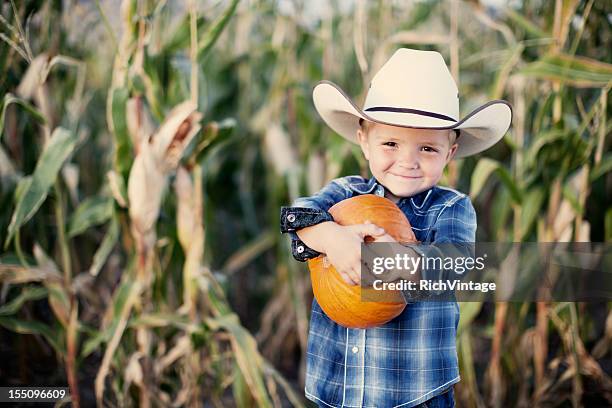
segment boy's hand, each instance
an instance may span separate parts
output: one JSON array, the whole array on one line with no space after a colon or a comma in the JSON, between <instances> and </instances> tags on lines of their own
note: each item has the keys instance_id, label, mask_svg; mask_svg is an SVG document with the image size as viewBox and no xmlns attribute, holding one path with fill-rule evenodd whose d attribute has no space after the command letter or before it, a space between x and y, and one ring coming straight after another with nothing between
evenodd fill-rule
<instances>
[{"instance_id":1,"label":"boy's hand","mask_svg":"<svg viewBox=\"0 0 612 408\"><path fill-rule=\"evenodd\" d=\"M371 285L374 281L374 279L379 279L385 282L393 282L402 279L418 282L421 278L420 268L415 270L409 269L394 269L386 270L379 275L376 275L369 269L364 281L367 285ZM369 254L368 255L371 260L376 257L389 258L395 258L398 254L401 256L407 255L411 258L416 258L420 257L420 254L410 247L406 247L399 249L397 247L389 246L385 246L381 247L368 247ZM398 241L388 234L386 233L375 237L374 242L397 243Z\"/></svg>"},{"instance_id":2,"label":"boy's hand","mask_svg":"<svg viewBox=\"0 0 612 408\"><path fill-rule=\"evenodd\" d=\"M335 268L347 284L352 285L356 285L360 284L361 278L361 246L366 236L372 236L375 240L380 239L392 239L382 228L366 220L367 223L347 226L343 226L336 224L335 230L328 237L325 244L325 252L329 261ZM386 236L389 238L381 238Z\"/></svg>"}]
</instances>

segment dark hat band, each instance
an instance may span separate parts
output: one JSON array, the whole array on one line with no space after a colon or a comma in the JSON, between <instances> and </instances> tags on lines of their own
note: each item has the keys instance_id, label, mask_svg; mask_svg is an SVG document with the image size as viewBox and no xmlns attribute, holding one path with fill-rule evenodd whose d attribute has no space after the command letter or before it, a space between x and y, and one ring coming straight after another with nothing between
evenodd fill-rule
<instances>
[{"instance_id":1,"label":"dark hat band","mask_svg":"<svg viewBox=\"0 0 612 408\"><path fill-rule=\"evenodd\" d=\"M387 112L406 113L410 113L450 121L456 122L458 121L448 116L432 112L414 109L405 108L389 107L372 107L364 110L367 112Z\"/></svg>"}]
</instances>

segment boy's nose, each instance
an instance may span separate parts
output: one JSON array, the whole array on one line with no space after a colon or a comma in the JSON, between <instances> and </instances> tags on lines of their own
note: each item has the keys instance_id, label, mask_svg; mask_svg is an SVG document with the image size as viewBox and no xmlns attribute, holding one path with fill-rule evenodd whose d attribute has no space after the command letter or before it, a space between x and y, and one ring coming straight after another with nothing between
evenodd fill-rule
<instances>
[{"instance_id":1,"label":"boy's nose","mask_svg":"<svg viewBox=\"0 0 612 408\"><path fill-rule=\"evenodd\" d=\"M419 166L417 157L413 154L409 153L404 153L400 159L398 164L402 167L406 168L407 169L418 169Z\"/></svg>"},{"instance_id":2,"label":"boy's nose","mask_svg":"<svg viewBox=\"0 0 612 408\"><path fill-rule=\"evenodd\" d=\"M413 162L411 163L407 162L401 162L399 166L410 170L415 170L419 168L418 162Z\"/></svg>"}]
</instances>

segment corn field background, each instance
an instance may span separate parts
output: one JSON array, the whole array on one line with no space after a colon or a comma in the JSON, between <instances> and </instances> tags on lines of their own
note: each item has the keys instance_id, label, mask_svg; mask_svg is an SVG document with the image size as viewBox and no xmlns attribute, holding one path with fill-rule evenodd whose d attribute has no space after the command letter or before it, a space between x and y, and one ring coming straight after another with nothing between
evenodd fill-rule
<instances>
[{"instance_id":1,"label":"corn field background","mask_svg":"<svg viewBox=\"0 0 612 408\"><path fill-rule=\"evenodd\" d=\"M72 406L310 406L303 396L308 317L312 295L307 267L291 258L288 239L279 233L279 209L295 198L315 192L332 178L348 174L368 174L361 153L322 124L311 102L311 88L322 78L338 83L361 104L370 77L398 46L442 51L459 85L462 115L490 99L504 98L514 105L513 125L503 141L484 153L450 164L441 183L469 193L478 213L477 241L604 242L612 241L610 88L612 84L612 2L595 0L455 1L291 1L16 0L0 3L0 309L0 385L69 386ZM462 380L455 388L458 407L612 406L612 303L463 303L457 342Z\"/></svg>"}]
</instances>

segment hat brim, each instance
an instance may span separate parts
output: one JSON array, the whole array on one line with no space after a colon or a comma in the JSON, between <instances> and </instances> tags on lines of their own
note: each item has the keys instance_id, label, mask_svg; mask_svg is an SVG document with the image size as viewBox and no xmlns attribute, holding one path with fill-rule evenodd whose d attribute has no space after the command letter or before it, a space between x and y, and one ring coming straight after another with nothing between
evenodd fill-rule
<instances>
[{"instance_id":1,"label":"hat brim","mask_svg":"<svg viewBox=\"0 0 612 408\"><path fill-rule=\"evenodd\" d=\"M357 136L360 118L377 123L401 127L425 129L460 129L461 137L457 139L458 149L454 157L458 158L473 155L489 148L502 139L510 126L512 118L512 108L508 102L501 100L493 100L475 109L459 121L452 121L414 113L392 112L364 112L348 97L340 87L329 81L322 81L315 86L313 93L313 102L321 118L337 133L353 143L358 143Z\"/></svg>"}]
</instances>

